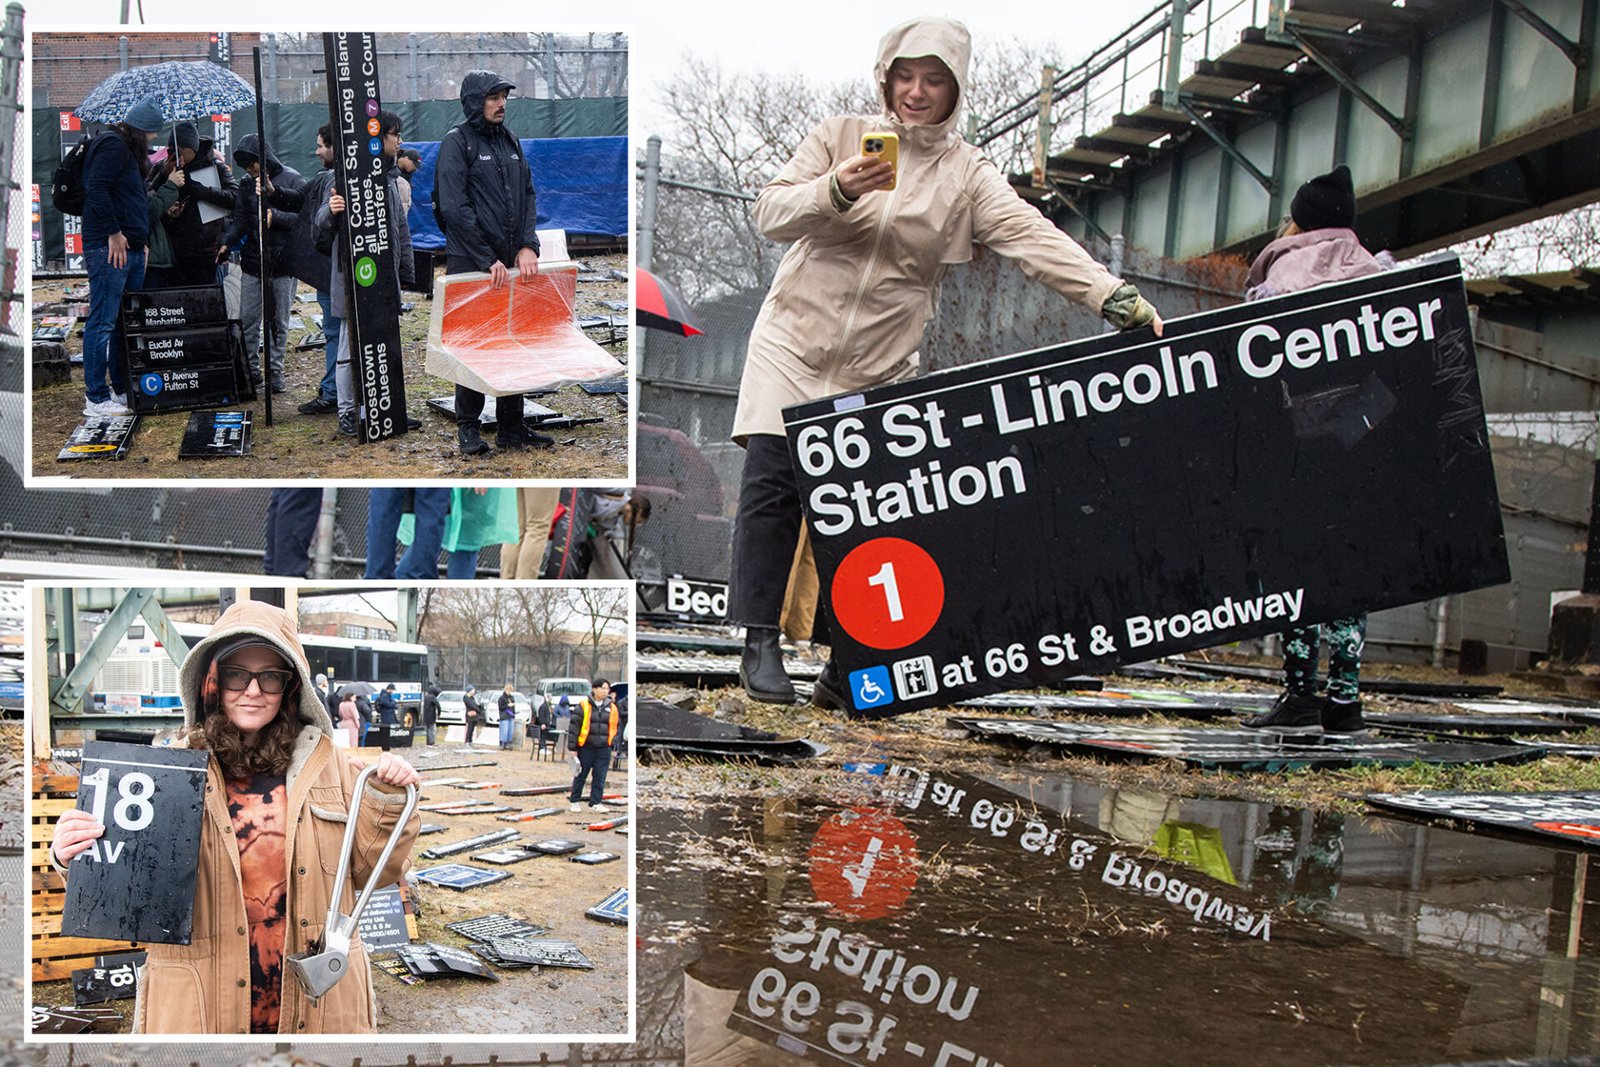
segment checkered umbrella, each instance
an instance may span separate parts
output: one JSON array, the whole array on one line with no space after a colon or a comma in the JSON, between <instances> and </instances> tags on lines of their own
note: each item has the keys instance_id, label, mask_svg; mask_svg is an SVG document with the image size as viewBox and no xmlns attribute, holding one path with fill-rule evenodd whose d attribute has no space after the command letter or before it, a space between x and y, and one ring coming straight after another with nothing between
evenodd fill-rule
<instances>
[{"instance_id":1,"label":"checkered umbrella","mask_svg":"<svg viewBox=\"0 0 1600 1067\"><path fill-rule=\"evenodd\" d=\"M133 104L146 95L155 94L159 99L163 117L169 122L198 119L215 114L228 114L254 105L254 92L248 83L229 69L207 61L169 61L130 69L113 74L93 89L75 112L79 118L100 123L120 122Z\"/></svg>"}]
</instances>

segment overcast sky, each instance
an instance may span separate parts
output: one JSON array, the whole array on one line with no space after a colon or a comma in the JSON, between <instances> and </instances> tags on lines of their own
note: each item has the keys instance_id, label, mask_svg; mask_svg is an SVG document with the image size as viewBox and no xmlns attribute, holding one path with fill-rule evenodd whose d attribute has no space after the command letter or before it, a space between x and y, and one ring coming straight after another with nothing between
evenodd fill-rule
<instances>
[{"instance_id":1,"label":"overcast sky","mask_svg":"<svg viewBox=\"0 0 1600 1067\"><path fill-rule=\"evenodd\" d=\"M1063 61L1072 62L1112 38L1155 5L1149 0L1073 0L1046 6L964 2L948 6L853 0L796 0L780 4L758 4L743 0L705 0L696 4L637 0L612 0L593 6L596 22L562 23L545 22L534 5L464 5L457 13L471 22L441 26L442 7L437 1L395 0L382 6L383 20L348 24L350 28L378 30L428 29L451 32L516 28L578 32L621 28L631 30L632 102L637 112L636 133L648 136L661 114L650 105L658 87L688 54L719 60L726 71L804 72L822 82L869 78L879 36L892 25L921 15L942 15L966 22L978 44L1019 38L1055 46ZM142 0L145 25L207 31L252 29L251 8L202 0ZM94 0L81 4L57 4L47 17L39 5L29 8L30 29L83 24L114 31L120 9L119 0ZM321 0L273 0L269 27L302 30L343 28L327 24L329 6ZM584 5L559 5L541 9L568 18L585 14Z\"/></svg>"}]
</instances>

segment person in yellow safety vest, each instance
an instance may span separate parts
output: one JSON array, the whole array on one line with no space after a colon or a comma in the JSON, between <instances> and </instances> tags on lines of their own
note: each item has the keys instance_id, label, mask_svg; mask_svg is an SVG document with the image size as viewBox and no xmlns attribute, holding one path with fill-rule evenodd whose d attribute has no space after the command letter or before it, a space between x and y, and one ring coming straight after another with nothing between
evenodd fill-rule
<instances>
[{"instance_id":1,"label":"person in yellow safety vest","mask_svg":"<svg viewBox=\"0 0 1600 1067\"><path fill-rule=\"evenodd\" d=\"M602 678L595 678L591 685L591 697L577 701L570 717L568 731L568 747L578 762L578 770L574 778L569 797L570 811L582 811L580 799L586 777L590 779L589 810L593 812L608 812L601 801L611 757L611 747L621 728L621 713L610 693L610 683Z\"/></svg>"}]
</instances>

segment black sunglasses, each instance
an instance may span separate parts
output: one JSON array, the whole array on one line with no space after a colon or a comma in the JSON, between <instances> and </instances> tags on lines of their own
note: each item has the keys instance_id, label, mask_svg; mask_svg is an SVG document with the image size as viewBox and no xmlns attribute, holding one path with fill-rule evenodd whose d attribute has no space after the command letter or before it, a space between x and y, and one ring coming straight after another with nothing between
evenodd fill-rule
<instances>
[{"instance_id":1,"label":"black sunglasses","mask_svg":"<svg viewBox=\"0 0 1600 1067\"><path fill-rule=\"evenodd\" d=\"M272 695L283 694L294 677L293 671L281 669L270 669L259 671L252 671L241 667L224 665L218 667L218 681L222 688L231 691L243 691L248 689L252 680L256 681L262 693Z\"/></svg>"}]
</instances>

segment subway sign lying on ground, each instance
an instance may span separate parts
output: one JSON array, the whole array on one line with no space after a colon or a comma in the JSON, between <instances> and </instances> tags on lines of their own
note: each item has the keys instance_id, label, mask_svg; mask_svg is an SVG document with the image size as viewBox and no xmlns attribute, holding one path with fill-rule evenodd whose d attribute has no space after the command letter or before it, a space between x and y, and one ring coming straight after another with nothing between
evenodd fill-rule
<instances>
[{"instance_id":1,"label":"subway sign lying on ground","mask_svg":"<svg viewBox=\"0 0 1600 1067\"><path fill-rule=\"evenodd\" d=\"M993 692L1505 582L1510 577L1459 263L1445 256L1427 264L1167 322L1162 339L1148 331L1100 336L785 409L786 426L824 591L836 622L833 650L860 714L893 714Z\"/></svg>"}]
</instances>

